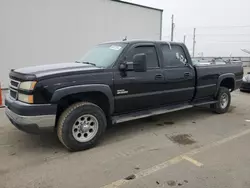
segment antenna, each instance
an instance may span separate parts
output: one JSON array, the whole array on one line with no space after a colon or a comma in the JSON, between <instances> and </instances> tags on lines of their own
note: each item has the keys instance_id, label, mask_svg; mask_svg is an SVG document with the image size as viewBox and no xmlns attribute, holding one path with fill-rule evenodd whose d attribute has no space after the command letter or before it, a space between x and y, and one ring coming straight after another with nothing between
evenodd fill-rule
<instances>
[{"instance_id":1,"label":"antenna","mask_svg":"<svg viewBox=\"0 0 250 188\"><path fill-rule=\"evenodd\" d=\"M126 35L123 39L123 41L127 41L127 37Z\"/></svg>"},{"instance_id":2,"label":"antenna","mask_svg":"<svg viewBox=\"0 0 250 188\"><path fill-rule=\"evenodd\" d=\"M170 51L172 48L170 42L167 41L167 44L169 45Z\"/></svg>"}]
</instances>

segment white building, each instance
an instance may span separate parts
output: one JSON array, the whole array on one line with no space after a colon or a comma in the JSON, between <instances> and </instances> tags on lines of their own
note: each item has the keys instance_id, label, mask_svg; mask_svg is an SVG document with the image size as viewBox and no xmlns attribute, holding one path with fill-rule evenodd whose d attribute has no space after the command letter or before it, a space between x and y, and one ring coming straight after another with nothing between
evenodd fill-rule
<instances>
[{"instance_id":1,"label":"white building","mask_svg":"<svg viewBox=\"0 0 250 188\"><path fill-rule=\"evenodd\" d=\"M8 87L8 75L10 70L26 66L73 61L80 58L86 51L90 47L98 43L113 40L122 40L126 35L128 39L139 39L160 40L162 28L162 10L114 0L20 0L0 0L0 80L3 88Z\"/></svg>"}]
</instances>

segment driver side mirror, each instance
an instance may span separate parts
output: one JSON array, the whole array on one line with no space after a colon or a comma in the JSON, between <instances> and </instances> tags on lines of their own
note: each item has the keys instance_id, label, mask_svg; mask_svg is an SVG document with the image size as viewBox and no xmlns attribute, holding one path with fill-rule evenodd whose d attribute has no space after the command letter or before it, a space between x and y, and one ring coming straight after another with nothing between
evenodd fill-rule
<instances>
[{"instance_id":1,"label":"driver side mirror","mask_svg":"<svg viewBox=\"0 0 250 188\"><path fill-rule=\"evenodd\" d=\"M146 72L147 70L147 59L146 55L147 54L142 53L134 55L133 60L133 68L135 72Z\"/></svg>"}]
</instances>

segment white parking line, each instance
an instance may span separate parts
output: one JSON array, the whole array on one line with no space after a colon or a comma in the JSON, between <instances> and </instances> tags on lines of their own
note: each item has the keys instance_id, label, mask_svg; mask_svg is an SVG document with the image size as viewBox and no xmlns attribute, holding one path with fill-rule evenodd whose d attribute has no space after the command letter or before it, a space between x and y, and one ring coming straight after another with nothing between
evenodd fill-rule
<instances>
[{"instance_id":1,"label":"white parking line","mask_svg":"<svg viewBox=\"0 0 250 188\"><path fill-rule=\"evenodd\" d=\"M140 178L150 175L158 171L168 167L171 165L176 164L180 162L184 159L197 165L198 166L202 166L203 164L196 161L191 158L190 157L196 154L207 150L212 148L223 144L250 133L250 129L248 129L239 133L223 139L219 141L215 142L214 142L203 147L198 148L191 151L183 154L171 159L164 162L156 165L140 172L136 174L134 174L135 176L133 179L129 180L125 179L121 179L110 184L106 185L100 188L118 188L127 183L137 179Z\"/></svg>"},{"instance_id":2,"label":"white parking line","mask_svg":"<svg viewBox=\"0 0 250 188\"><path fill-rule=\"evenodd\" d=\"M135 175L135 179L141 178L147 176L151 174L167 167L171 165L176 164L183 160L182 156L178 156L176 157L171 159L160 164L158 164L152 167L142 171L136 174L133 175ZM121 179L119 180L114 182L108 185L107 185L100 188L117 188L130 181L132 180Z\"/></svg>"},{"instance_id":3,"label":"white parking line","mask_svg":"<svg viewBox=\"0 0 250 188\"><path fill-rule=\"evenodd\" d=\"M181 157L186 160L199 167L203 166L203 164L185 155Z\"/></svg>"}]
</instances>

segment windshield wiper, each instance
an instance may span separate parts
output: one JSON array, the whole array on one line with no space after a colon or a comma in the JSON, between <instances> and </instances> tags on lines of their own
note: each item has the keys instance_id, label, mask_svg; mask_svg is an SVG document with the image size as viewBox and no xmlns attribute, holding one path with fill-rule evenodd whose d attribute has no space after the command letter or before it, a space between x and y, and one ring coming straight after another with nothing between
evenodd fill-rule
<instances>
[{"instance_id":1,"label":"windshield wiper","mask_svg":"<svg viewBox=\"0 0 250 188\"><path fill-rule=\"evenodd\" d=\"M89 64L90 65L96 66L96 64L94 63L89 62L85 62L75 61L77 63Z\"/></svg>"},{"instance_id":2,"label":"windshield wiper","mask_svg":"<svg viewBox=\"0 0 250 188\"><path fill-rule=\"evenodd\" d=\"M80 63L87 64L95 66L97 65L95 63L87 62L82 62Z\"/></svg>"}]
</instances>

